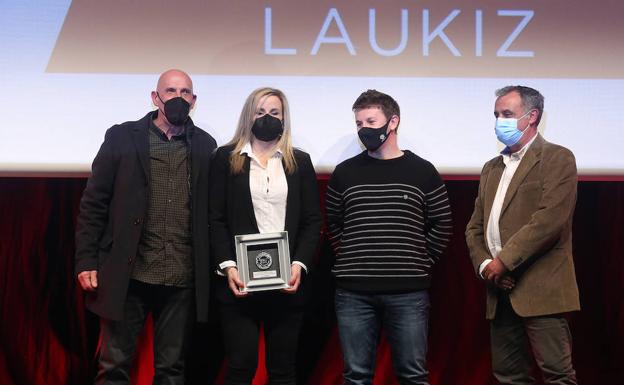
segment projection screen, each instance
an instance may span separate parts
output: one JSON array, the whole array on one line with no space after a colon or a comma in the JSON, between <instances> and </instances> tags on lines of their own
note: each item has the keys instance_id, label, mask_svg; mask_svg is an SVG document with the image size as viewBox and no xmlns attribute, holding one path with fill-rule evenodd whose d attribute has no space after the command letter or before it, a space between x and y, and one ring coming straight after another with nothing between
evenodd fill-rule
<instances>
[{"instance_id":1,"label":"projection screen","mask_svg":"<svg viewBox=\"0 0 624 385\"><path fill-rule=\"evenodd\" d=\"M48 0L34 1L2 0L0 16L0 109L2 116L0 150L0 174L9 175L87 173L108 127L127 120L137 120L153 107L149 96L161 71L176 67L191 73L198 100L191 117L223 145L232 137L244 99L255 87L270 86L282 89L290 101L295 145L310 153L318 172L329 172L339 162L360 152L351 105L361 92L371 87L394 96L402 110L398 144L429 160L444 174L478 174L483 164L503 149L494 136L494 90L513 83L540 89L546 99L540 130L546 139L566 146L574 152L581 175L624 175L624 122L624 22L624 2L613 0L520 0L430 1L188 0Z\"/></svg>"}]
</instances>

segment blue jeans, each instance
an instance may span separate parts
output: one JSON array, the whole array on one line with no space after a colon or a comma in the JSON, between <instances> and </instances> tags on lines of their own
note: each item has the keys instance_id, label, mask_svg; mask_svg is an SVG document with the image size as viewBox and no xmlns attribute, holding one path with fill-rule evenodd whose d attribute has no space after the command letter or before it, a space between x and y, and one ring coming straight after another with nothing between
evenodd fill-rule
<instances>
[{"instance_id":1,"label":"blue jeans","mask_svg":"<svg viewBox=\"0 0 624 385\"><path fill-rule=\"evenodd\" d=\"M428 373L426 364L429 306L429 296L427 290L398 294L366 294L352 292L338 288L335 295L335 305L339 332L344 361L344 385L371 385L373 381L379 334L382 326L391 349L394 371L401 385L428 385Z\"/></svg>"}]
</instances>

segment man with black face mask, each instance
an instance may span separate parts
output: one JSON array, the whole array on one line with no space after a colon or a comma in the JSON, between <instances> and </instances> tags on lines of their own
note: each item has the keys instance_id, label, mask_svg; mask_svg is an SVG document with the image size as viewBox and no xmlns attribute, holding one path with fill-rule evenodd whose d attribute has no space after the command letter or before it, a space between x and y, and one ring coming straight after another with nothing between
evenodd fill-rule
<instances>
[{"instance_id":1,"label":"man with black face mask","mask_svg":"<svg viewBox=\"0 0 624 385\"><path fill-rule=\"evenodd\" d=\"M191 78L181 70L168 70L160 76L156 90L151 93L152 102L158 108L139 120L113 126L106 132L105 139L92 165L92 173L81 199L76 236L76 270L79 283L86 294L87 307L100 317L101 346L96 384L128 384L137 340L148 314L152 313L154 324L154 384L184 384L184 355L195 318L199 321L207 321L209 290L208 199L208 177L210 157L217 144L209 134L195 126L188 114L196 102Z\"/></svg>"},{"instance_id":2,"label":"man with black face mask","mask_svg":"<svg viewBox=\"0 0 624 385\"><path fill-rule=\"evenodd\" d=\"M353 105L358 135L366 150L360 154L339 164L335 169L328 184L326 200L328 231L336 257L332 271L336 280L335 306L344 361L344 383L350 385L372 385L379 332L382 326L392 351L393 366L400 384L428 385L428 372L426 366L429 300L428 292L433 264L442 256L451 235L451 212L445 186L433 165L408 150L401 150L397 143L397 131L400 120L399 106L393 98L375 90L368 90L360 95Z\"/></svg>"}]
</instances>

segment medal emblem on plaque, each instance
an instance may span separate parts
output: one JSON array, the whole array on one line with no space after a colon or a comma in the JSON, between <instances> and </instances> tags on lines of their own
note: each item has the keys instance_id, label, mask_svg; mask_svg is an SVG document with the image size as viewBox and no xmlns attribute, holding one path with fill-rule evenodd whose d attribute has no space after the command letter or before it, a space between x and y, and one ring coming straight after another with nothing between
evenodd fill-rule
<instances>
[{"instance_id":1,"label":"medal emblem on plaque","mask_svg":"<svg viewBox=\"0 0 624 385\"><path fill-rule=\"evenodd\" d=\"M235 236L235 244L237 260L237 265L239 269L239 275L245 286L241 291L246 292L283 289L289 287L288 282L291 276L289 247L288 242L288 232L267 233L245 234Z\"/></svg>"},{"instance_id":2,"label":"medal emblem on plaque","mask_svg":"<svg viewBox=\"0 0 624 385\"><path fill-rule=\"evenodd\" d=\"M266 270L270 268L272 266L273 262L271 255L265 251L262 251L256 255L255 262L256 266L260 269L262 270Z\"/></svg>"}]
</instances>

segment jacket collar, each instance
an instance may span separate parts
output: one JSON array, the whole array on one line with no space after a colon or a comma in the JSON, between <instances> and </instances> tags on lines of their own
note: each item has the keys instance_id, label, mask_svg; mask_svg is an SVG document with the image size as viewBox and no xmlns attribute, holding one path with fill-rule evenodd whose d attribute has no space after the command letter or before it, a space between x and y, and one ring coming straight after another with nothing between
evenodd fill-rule
<instances>
[{"instance_id":1,"label":"jacket collar","mask_svg":"<svg viewBox=\"0 0 624 385\"><path fill-rule=\"evenodd\" d=\"M521 185L529 173L540 161L543 145L545 141L541 135L539 133L526 151L515 173L514 174L507 191L504 199L501 211L501 216L503 215L505 210L509 205L511 201L516 194L520 185Z\"/></svg>"},{"instance_id":2,"label":"jacket collar","mask_svg":"<svg viewBox=\"0 0 624 385\"><path fill-rule=\"evenodd\" d=\"M153 110L148 113L135 124L132 129L132 136L134 144L136 148L145 177L149 180L150 169L149 146L149 128L153 121L157 116L159 110ZM192 139L195 133L196 128L191 118L189 117L185 125L185 129L186 137L191 159L193 186L195 183L199 174L199 162L192 162L193 154L199 154L198 150L194 149L200 144L194 144Z\"/></svg>"},{"instance_id":3,"label":"jacket collar","mask_svg":"<svg viewBox=\"0 0 624 385\"><path fill-rule=\"evenodd\" d=\"M538 133L526 150L518 167L514 174L506 193L501 210L501 217L511 201L516 194L519 187L526 178L529 173L540 161L543 144L547 141ZM492 206L505 166L503 159L503 155L494 159L494 164L487 176L485 183L485 208L484 212L485 218L489 218Z\"/></svg>"}]
</instances>

